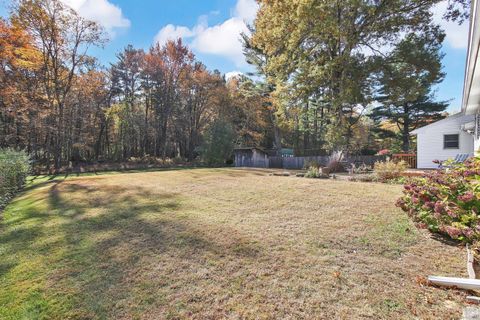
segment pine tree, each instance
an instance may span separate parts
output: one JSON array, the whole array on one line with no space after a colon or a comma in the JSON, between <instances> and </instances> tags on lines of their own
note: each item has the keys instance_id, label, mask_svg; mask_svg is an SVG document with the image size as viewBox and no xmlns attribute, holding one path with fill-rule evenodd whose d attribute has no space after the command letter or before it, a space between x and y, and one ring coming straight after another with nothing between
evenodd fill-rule
<instances>
[{"instance_id":1,"label":"pine tree","mask_svg":"<svg viewBox=\"0 0 480 320\"><path fill-rule=\"evenodd\" d=\"M440 52L444 34L437 28L432 28L429 32L421 34L410 34L393 50L391 54L382 61L383 68L378 77L380 88L377 100L379 105L372 109L371 117L376 120L385 120L394 123L398 126L402 141L402 148L404 152L410 151L410 132L423 124L442 118L442 113L449 105L445 102L435 102L434 86L442 81L444 77L441 61L444 55Z\"/></svg>"}]
</instances>

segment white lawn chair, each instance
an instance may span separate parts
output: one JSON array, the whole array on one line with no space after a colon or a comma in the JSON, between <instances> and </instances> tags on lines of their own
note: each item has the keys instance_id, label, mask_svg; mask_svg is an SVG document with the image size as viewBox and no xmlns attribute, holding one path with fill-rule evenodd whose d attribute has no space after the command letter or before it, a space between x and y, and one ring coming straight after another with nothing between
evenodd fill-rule
<instances>
[{"instance_id":1,"label":"white lawn chair","mask_svg":"<svg viewBox=\"0 0 480 320\"><path fill-rule=\"evenodd\" d=\"M457 154L451 164L447 165L443 164L447 161L440 161L439 164L439 169L444 169L453 167L455 164L459 164L463 163L472 156L469 154L461 153L463 154Z\"/></svg>"}]
</instances>

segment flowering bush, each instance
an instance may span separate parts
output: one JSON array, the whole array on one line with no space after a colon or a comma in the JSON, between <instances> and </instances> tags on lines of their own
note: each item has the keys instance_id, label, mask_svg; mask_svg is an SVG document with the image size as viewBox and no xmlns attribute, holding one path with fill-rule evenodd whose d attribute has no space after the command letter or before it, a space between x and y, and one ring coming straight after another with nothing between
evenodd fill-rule
<instances>
[{"instance_id":1,"label":"flowering bush","mask_svg":"<svg viewBox=\"0 0 480 320\"><path fill-rule=\"evenodd\" d=\"M396 179L400 178L402 174L407 168L407 164L403 161L398 162L390 161L386 161L384 162L376 162L374 166L374 172L378 177L380 181L384 181Z\"/></svg>"},{"instance_id":2,"label":"flowering bush","mask_svg":"<svg viewBox=\"0 0 480 320\"><path fill-rule=\"evenodd\" d=\"M378 151L377 155L381 156L390 155L391 153L392 152L388 149L383 149L379 151Z\"/></svg>"},{"instance_id":3,"label":"flowering bush","mask_svg":"<svg viewBox=\"0 0 480 320\"><path fill-rule=\"evenodd\" d=\"M476 157L447 171L437 171L422 178L414 179L404 187L404 196L397 201L397 205L410 215L419 227L428 229L433 232L442 234L459 241L470 243L474 243L480 240L480 158Z\"/></svg>"}]
</instances>

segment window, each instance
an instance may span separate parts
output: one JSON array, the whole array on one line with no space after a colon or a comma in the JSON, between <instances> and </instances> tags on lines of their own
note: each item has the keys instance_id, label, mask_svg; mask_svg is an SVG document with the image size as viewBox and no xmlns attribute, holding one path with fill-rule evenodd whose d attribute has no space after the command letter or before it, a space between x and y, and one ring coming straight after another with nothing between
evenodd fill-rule
<instances>
[{"instance_id":1,"label":"window","mask_svg":"<svg viewBox=\"0 0 480 320\"><path fill-rule=\"evenodd\" d=\"M444 149L458 149L459 147L459 134L446 134L448 135L444 135Z\"/></svg>"}]
</instances>

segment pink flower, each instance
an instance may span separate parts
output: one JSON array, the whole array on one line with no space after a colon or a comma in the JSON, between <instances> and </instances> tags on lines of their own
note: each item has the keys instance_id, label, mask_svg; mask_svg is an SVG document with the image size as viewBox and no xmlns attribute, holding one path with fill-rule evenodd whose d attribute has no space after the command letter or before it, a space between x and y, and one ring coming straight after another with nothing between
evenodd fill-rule
<instances>
[{"instance_id":1,"label":"pink flower","mask_svg":"<svg viewBox=\"0 0 480 320\"><path fill-rule=\"evenodd\" d=\"M425 194L421 194L420 197L422 201L426 202L430 202L430 200L431 200L429 195Z\"/></svg>"},{"instance_id":2,"label":"pink flower","mask_svg":"<svg viewBox=\"0 0 480 320\"><path fill-rule=\"evenodd\" d=\"M431 201L427 201L424 205L423 208L426 210L430 210L434 208L435 207L435 203Z\"/></svg>"},{"instance_id":3,"label":"pink flower","mask_svg":"<svg viewBox=\"0 0 480 320\"><path fill-rule=\"evenodd\" d=\"M466 177L471 176L476 174L476 172L471 170L467 170L464 172L464 176Z\"/></svg>"},{"instance_id":4,"label":"pink flower","mask_svg":"<svg viewBox=\"0 0 480 320\"><path fill-rule=\"evenodd\" d=\"M456 185L452 183L452 184L449 185L450 190L452 191L456 191L458 187L456 186L458 185Z\"/></svg>"},{"instance_id":5,"label":"pink flower","mask_svg":"<svg viewBox=\"0 0 480 320\"><path fill-rule=\"evenodd\" d=\"M405 212L407 207L406 204L406 203L404 199L401 198L397 200L396 205L396 206L402 208Z\"/></svg>"},{"instance_id":6,"label":"pink flower","mask_svg":"<svg viewBox=\"0 0 480 320\"><path fill-rule=\"evenodd\" d=\"M427 229L427 227L428 227L426 223L420 222L421 223L417 223L416 226L421 229Z\"/></svg>"},{"instance_id":7,"label":"pink flower","mask_svg":"<svg viewBox=\"0 0 480 320\"><path fill-rule=\"evenodd\" d=\"M467 202L471 201L475 198L475 194L474 196L473 192L466 192L466 193L457 197L458 199L459 200L463 202Z\"/></svg>"},{"instance_id":8,"label":"pink flower","mask_svg":"<svg viewBox=\"0 0 480 320\"><path fill-rule=\"evenodd\" d=\"M445 211L445 204L443 202L439 201L437 201L434 206L434 211L439 214L443 214Z\"/></svg>"},{"instance_id":9,"label":"pink flower","mask_svg":"<svg viewBox=\"0 0 480 320\"><path fill-rule=\"evenodd\" d=\"M466 227L468 228L464 228L462 231L464 235L468 238L470 238L474 235L474 231L470 228Z\"/></svg>"},{"instance_id":10,"label":"pink flower","mask_svg":"<svg viewBox=\"0 0 480 320\"><path fill-rule=\"evenodd\" d=\"M452 218L457 218L458 216L453 210L449 209L447 211L448 216L450 216Z\"/></svg>"},{"instance_id":11,"label":"pink flower","mask_svg":"<svg viewBox=\"0 0 480 320\"><path fill-rule=\"evenodd\" d=\"M449 236L453 238L458 238L461 234L462 236L462 230L459 229L455 227L450 226L446 226L445 229L445 230L449 235Z\"/></svg>"},{"instance_id":12,"label":"pink flower","mask_svg":"<svg viewBox=\"0 0 480 320\"><path fill-rule=\"evenodd\" d=\"M378 151L377 155L381 155L381 156L385 155L389 155L391 153L390 150L386 149L381 149L383 150Z\"/></svg>"}]
</instances>

